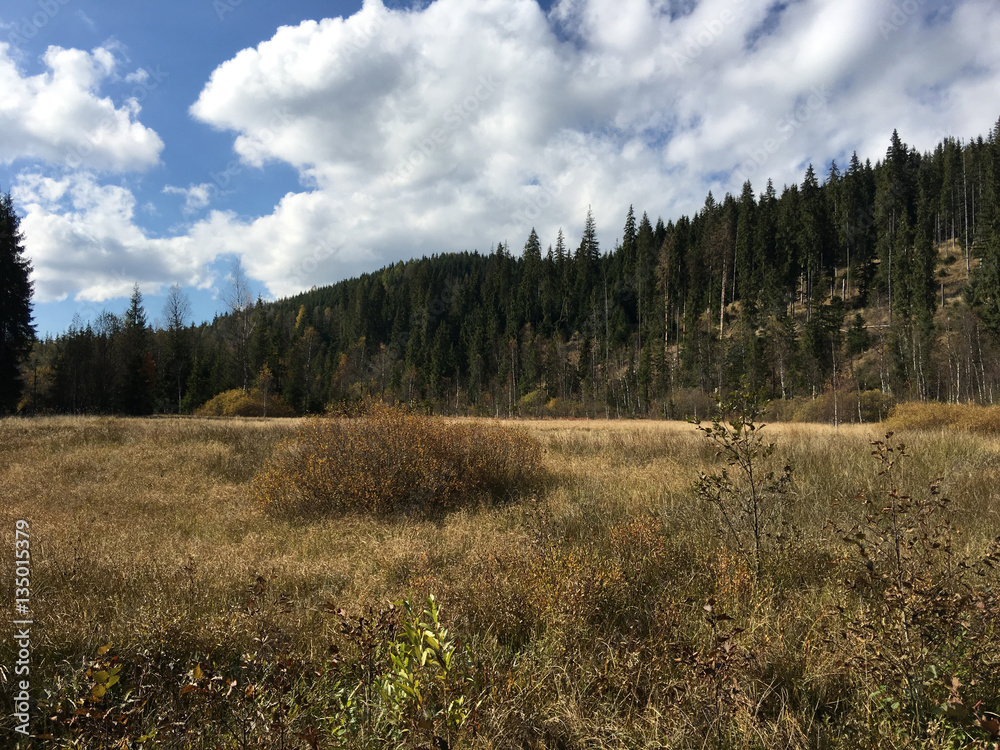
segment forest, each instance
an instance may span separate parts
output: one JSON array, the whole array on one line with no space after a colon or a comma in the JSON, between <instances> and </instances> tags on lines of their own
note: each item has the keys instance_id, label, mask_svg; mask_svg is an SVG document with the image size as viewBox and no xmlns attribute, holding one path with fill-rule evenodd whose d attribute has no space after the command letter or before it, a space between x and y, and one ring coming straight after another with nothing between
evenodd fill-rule
<instances>
[{"instance_id":1,"label":"forest","mask_svg":"<svg viewBox=\"0 0 1000 750\"><path fill-rule=\"evenodd\" d=\"M800 183L777 188L769 180L760 193L747 181L739 195L708 196L699 212L665 222L630 207L614 248L599 246L596 217L588 210L583 237L542 239L530 226L522 250L498 242L489 252L446 253L393 264L380 270L278 301L253 300L240 265L233 266L226 311L210 323L192 325L189 304L180 288L173 287L155 328L137 286L128 309L74 322L62 336L36 341L21 365L20 413L210 413L213 398L236 391L275 414L338 411L368 399L401 402L432 413L500 416L695 417L736 386L765 390L774 416L840 422L879 420L894 402L927 401L993 403L1000 388L1000 120L990 133L966 141L948 137L923 154L893 132L883 160L832 164L821 175L809 164Z\"/></svg>"}]
</instances>

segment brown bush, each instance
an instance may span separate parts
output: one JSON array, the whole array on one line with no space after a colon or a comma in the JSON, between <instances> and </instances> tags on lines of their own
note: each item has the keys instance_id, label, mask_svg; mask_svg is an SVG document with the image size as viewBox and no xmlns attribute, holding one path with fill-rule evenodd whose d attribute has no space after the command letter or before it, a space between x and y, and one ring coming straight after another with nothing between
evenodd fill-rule
<instances>
[{"instance_id":1,"label":"brown bush","mask_svg":"<svg viewBox=\"0 0 1000 750\"><path fill-rule=\"evenodd\" d=\"M875 423L884 420L895 403L895 398L878 390L857 391L846 389L834 393L828 390L814 398L804 397L773 401L768 404L764 416L768 421L808 423Z\"/></svg>"},{"instance_id":2,"label":"brown bush","mask_svg":"<svg viewBox=\"0 0 1000 750\"><path fill-rule=\"evenodd\" d=\"M241 389L234 389L219 394L194 411L197 416L240 417L291 417L296 416L294 410L279 396L270 394L266 396L256 389L246 392Z\"/></svg>"},{"instance_id":3,"label":"brown bush","mask_svg":"<svg viewBox=\"0 0 1000 750\"><path fill-rule=\"evenodd\" d=\"M1000 406L981 406L973 404L948 404L937 402L929 402L923 403L915 402L897 405L892 411L887 422L887 427L893 430L914 429L939 429L948 428L987 434L1000 433Z\"/></svg>"},{"instance_id":4,"label":"brown bush","mask_svg":"<svg viewBox=\"0 0 1000 750\"><path fill-rule=\"evenodd\" d=\"M308 422L294 439L280 444L270 464L253 479L252 490L255 497L268 510L282 514L305 515L358 512L382 515L400 511L446 511L482 499L503 500L536 485L542 475L541 447L521 429L486 423L456 423L409 413L397 408L377 404L368 413L356 418L319 418Z\"/></svg>"}]
</instances>

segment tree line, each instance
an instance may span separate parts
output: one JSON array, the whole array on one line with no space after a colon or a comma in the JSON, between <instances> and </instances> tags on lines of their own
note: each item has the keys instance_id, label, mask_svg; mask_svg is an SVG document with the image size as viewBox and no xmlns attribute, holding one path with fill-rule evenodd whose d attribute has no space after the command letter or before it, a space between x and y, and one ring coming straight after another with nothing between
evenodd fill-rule
<instances>
[{"instance_id":1,"label":"tree line","mask_svg":"<svg viewBox=\"0 0 1000 750\"><path fill-rule=\"evenodd\" d=\"M253 300L240 267L234 269L226 313L203 325L190 325L190 308L179 287L172 288L159 328L150 327L138 287L126 312L76 322L61 336L35 343L21 366L21 411L136 414L190 412L222 391L259 388L279 396L299 413L312 413L370 398L393 400L448 414L685 417L738 385L764 389L772 399L844 403L834 419L878 418L871 406L911 399L993 403L1000 380L1000 122L987 136L965 141L947 138L928 153L909 147L894 131L883 160L862 162L855 153L843 168L833 161L821 176L809 165L801 182L777 190L770 180L758 194L748 180L738 195L708 196L699 212L665 223L630 208L614 248L599 247L595 217L589 212L578 244L560 232L545 246L533 228L519 253L500 242L488 252L447 253L393 264L378 271L278 301Z\"/></svg>"}]
</instances>

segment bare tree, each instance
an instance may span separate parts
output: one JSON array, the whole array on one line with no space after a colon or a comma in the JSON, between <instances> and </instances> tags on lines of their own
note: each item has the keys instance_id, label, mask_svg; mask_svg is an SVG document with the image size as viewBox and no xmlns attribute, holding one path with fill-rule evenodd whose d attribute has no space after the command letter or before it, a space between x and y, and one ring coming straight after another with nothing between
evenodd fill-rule
<instances>
[{"instance_id":1,"label":"bare tree","mask_svg":"<svg viewBox=\"0 0 1000 750\"><path fill-rule=\"evenodd\" d=\"M227 280L227 286L223 292L223 299L230 315L231 333L236 364L241 380L241 388L248 393L250 377L249 347L256 321L253 297L249 283L239 257L234 262Z\"/></svg>"},{"instance_id":2,"label":"bare tree","mask_svg":"<svg viewBox=\"0 0 1000 750\"><path fill-rule=\"evenodd\" d=\"M274 388L275 382L270 369L266 363L261 366L256 381L256 387L260 395L261 403L262 416L267 418L267 403Z\"/></svg>"},{"instance_id":3,"label":"bare tree","mask_svg":"<svg viewBox=\"0 0 1000 750\"><path fill-rule=\"evenodd\" d=\"M176 386L177 407L180 412L183 392L183 385L187 377L190 353L186 345L186 334L187 323L192 314L190 300L182 290L179 284L175 283L170 288L163 309L164 324L167 332L169 360L167 366L171 379Z\"/></svg>"},{"instance_id":4,"label":"bare tree","mask_svg":"<svg viewBox=\"0 0 1000 750\"><path fill-rule=\"evenodd\" d=\"M187 321L192 315L190 301L179 284L175 283L170 288L163 309L164 324L167 331L175 331L186 327Z\"/></svg>"}]
</instances>

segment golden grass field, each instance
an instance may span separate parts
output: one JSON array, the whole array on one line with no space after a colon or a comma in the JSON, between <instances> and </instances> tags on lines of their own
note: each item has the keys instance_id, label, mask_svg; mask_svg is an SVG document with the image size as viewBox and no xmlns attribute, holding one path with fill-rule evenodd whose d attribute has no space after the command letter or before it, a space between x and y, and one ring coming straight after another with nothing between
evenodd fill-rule
<instances>
[{"instance_id":1,"label":"golden grass field","mask_svg":"<svg viewBox=\"0 0 1000 750\"><path fill-rule=\"evenodd\" d=\"M542 446L546 478L535 490L501 504L479 503L444 515L292 517L270 515L252 498L251 483L281 440L293 437L302 420L50 418L0 420L0 555L4 597L10 597L15 521L25 518L31 527L32 673L34 741L12 733L13 618L0 619L0 747L424 747L543 748L734 747L995 747L990 712L1000 711L1000 640L994 612L996 571L978 563L1000 533L1000 436L937 429L902 431L910 455L894 468L900 492L920 499L938 477L954 526L949 557L923 563L912 546L904 554L916 585L877 597L879 571L891 561L872 550L874 577L844 534L890 501L870 444L884 426L767 425L762 434L777 445L769 465L792 464L794 484L774 526L763 574L759 578L732 548L713 506L694 492L699 473L721 470L713 446L688 423L555 420L514 423ZM357 618L405 598L419 611L429 593L440 603L442 622L461 643L463 679L442 690L462 693L473 710L447 732L429 697L420 717L390 712L364 680L377 680L386 644L364 643ZM969 577L916 596L964 559ZM97 689L101 673L119 674L117 685Z\"/></svg>"}]
</instances>

